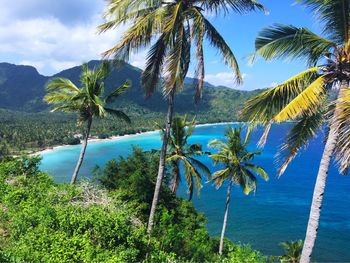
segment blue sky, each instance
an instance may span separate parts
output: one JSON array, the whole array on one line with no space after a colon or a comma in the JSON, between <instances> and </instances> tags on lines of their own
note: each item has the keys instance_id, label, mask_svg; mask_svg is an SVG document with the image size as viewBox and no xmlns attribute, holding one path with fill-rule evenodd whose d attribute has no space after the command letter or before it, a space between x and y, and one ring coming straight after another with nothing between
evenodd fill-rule
<instances>
[{"instance_id":1,"label":"blue sky","mask_svg":"<svg viewBox=\"0 0 350 263\"><path fill-rule=\"evenodd\" d=\"M41 74L51 75L63 69L77 65L92 59L100 59L100 54L118 41L125 28L120 28L101 35L96 34L96 27L102 22L102 14L106 3L102 0L61 0L57 1L47 0L0 0L0 61L35 66ZM247 90L269 87L286 79L304 68L304 63L300 61L280 61L266 62L260 58L254 65L248 65L246 57L254 51L254 40L260 30L265 27L277 23L292 24L298 26L305 26L319 33L319 27L311 13L299 4L292 0L259 0L269 11L268 16L261 12L252 13L241 15L233 13L224 17L209 16L211 21L225 38L239 61L240 67L244 77L244 85L236 87L233 84L233 78L230 70L223 64L220 56L206 43L205 48L206 80L215 85L222 85ZM142 68L145 60L146 50L132 56L130 62L134 65Z\"/></svg>"}]
</instances>

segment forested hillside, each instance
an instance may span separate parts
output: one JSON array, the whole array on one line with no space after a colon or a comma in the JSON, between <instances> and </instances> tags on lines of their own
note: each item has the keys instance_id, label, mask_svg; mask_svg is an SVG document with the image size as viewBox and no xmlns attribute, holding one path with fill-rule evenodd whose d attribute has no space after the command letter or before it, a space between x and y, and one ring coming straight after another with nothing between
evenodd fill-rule
<instances>
[{"instance_id":1,"label":"forested hillside","mask_svg":"<svg viewBox=\"0 0 350 263\"><path fill-rule=\"evenodd\" d=\"M81 71L81 67L74 67L63 71L51 77L41 76L34 67L26 66L21 66L5 63L0 63L0 108L29 112L38 112L46 109L49 107L41 100L45 94L45 86L48 80L53 77L61 77L68 78L79 86L79 78ZM194 105L193 99L194 91L192 87L192 79L188 78L183 92L176 98L176 110L180 113L186 112L192 114L210 111L214 114L219 111L221 115L229 114L234 119L237 108L249 97L258 92L252 92L236 90L223 87L218 88L214 87L215 83L210 84L206 83L203 95L203 99L199 105ZM132 86L117 104L128 110L129 108L131 112L162 112L166 109L162 94L158 92L148 99L145 99L144 93L140 83L141 70L126 63L115 67L106 82L106 91L107 93L117 86L121 84L127 79L132 80ZM98 65L101 61L90 61L88 66L93 67Z\"/></svg>"},{"instance_id":2,"label":"forested hillside","mask_svg":"<svg viewBox=\"0 0 350 263\"><path fill-rule=\"evenodd\" d=\"M80 143L73 135L81 132L81 128L76 126L76 116L62 113L49 113L49 107L43 101L46 83L53 77L60 77L67 78L79 85L79 77L81 73L81 67L74 67L63 71L51 77L46 77L39 74L35 68L28 66L18 66L6 63L0 63L0 156L10 153L17 154L27 151L39 150L53 145ZM158 91L150 98L145 98L144 92L140 84L141 70L128 64L116 66L106 81L106 89L107 93L121 84L127 79L131 80L132 86L127 92L115 101L113 107L124 111L131 119L131 125L127 125L119 120L108 119L95 121L92 128L92 136L103 138L113 135L118 135L155 129L156 123L163 123L166 106L162 94ZM193 79L187 78L184 90L175 99L175 112L181 115L186 114L197 119L199 123L233 121L237 120L239 111L245 101L250 97L260 92L259 90L253 91L243 91L222 87L216 87L208 83L204 86L203 98L197 106L194 102L194 91L192 87ZM90 68L97 66L101 61L89 61Z\"/></svg>"}]
</instances>

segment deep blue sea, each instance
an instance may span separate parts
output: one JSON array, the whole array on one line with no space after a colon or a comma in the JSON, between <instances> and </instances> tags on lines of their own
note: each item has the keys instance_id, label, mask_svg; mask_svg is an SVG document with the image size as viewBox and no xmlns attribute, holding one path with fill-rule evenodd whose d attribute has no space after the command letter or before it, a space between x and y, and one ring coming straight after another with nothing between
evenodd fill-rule
<instances>
[{"instance_id":1,"label":"deep blue sea","mask_svg":"<svg viewBox=\"0 0 350 263\"><path fill-rule=\"evenodd\" d=\"M246 243L268 255L277 255L282 253L279 243L283 241L303 239L305 234L312 194L320 159L323 151L322 134L310 143L308 149L304 151L295 159L281 178L276 178L276 168L274 157L289 128L289 123L276 126L273 126L262 154L256 159L256 163L261 165L268 171L270 178L269 182L259 181L256 195L245 196L239 187L233 189L227 230L226 235L234 241ZM335 167L331 167L328 179L317 242L313 258L319 262L350 262L350 177L339 175ZM130 154L133 145L137 145L146 150L159 148L161 143L158 132L151 134L143 134L118 140L92 143L88 145L86 156L80 174L80 178L89 178L95 165L103 166L110 159ZM226 193L226 185L217 191L212 185L204 183L200 197L195 197L193 201L196 208L207 216L208 220L207 227L212 235L219 236L222 224ZM51 174L57 182L68 182L75 166L80 150L80 145L58 149L42 155L43 158L41 168ZM190 140L191 143L201 143L207 151L207 143L214 138L223 138L227 125L198 126ZM250 148L254 149L262 131L253 132ZM211 169L215 169L208 157L201 157ZM183 186L178 194L186 198L186 191ZM233 124L230 126L236 126L241 124Z\"/></svg>"}]
</instances>

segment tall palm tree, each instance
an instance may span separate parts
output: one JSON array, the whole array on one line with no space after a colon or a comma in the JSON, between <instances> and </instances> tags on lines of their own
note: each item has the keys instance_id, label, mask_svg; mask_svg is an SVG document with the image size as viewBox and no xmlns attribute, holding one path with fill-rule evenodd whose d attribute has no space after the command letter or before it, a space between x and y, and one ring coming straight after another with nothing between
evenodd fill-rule
<instances>
[{"instance_id":1,"label":"tall palm tree","mask_svg":"<svg viewBox=\"0 0 350 263\"><path fill-rule=\"evenodd\" d=\"M91 70L89 69L87 64L82 65L82 72L80 77L81 87L80 89L68 79L62 78L55 78L50 81L47 86L48 94L43 98L47 103L57 105L50 111L54 112L57 111L72 112L79 113L78 124L80 126L87 122L86 129L83 138L82 147L77 164L71 179L71 184L75 184L81 166L84 158L92 123L94 117L100 118L104 118L109 114L122 119L128 123L130 123L129 117L122 111L113 109L108 107L108 104L125 92L130 86L129 80L108 95L104 97L104 81L110 73L110 66L108 62L104 62L98 67Z\"/></svg>"},{"instance_id":2,"label":"tall palm tree","mask_svg":"<svg viewBox=\"0 0 350 263\"><path fill-rule=\"evenodd\" d=\"M172 184L171 188L173 193L176 194L181 178L180 166L184 167L185 172L184 173L186 178L189 196L189 200L192 200L194 185L197 189L198 194L202 187L201 182L202 178L202 174L209 178L210 178L210 171L207 166L195 158L198 156L208 154L208 152L202 151L202 144L188 144L188 140L194 130L195 125L195 120L188 122L186 116L184 117L175 117L172 123L168 144L167 157L166 161L169 162L172 168Z\"/></svg>"},{"instance_id":3,"label":"tall palm tree","mask_svg":"<svg viewBox=\"0 0 350 263\"><path fill-rule=\"evenodd\" d=\"M349 138L350 91L349 87L350 73L350 44L349 40L350 26L350 0L334 0L330 1L318 0L298 0L312 10L317 16L320 23L323 27L324 37L318 35L305 28L299 28L289 25L275 25L262 30L255 43L257 53L267 60L279 58L306 59L310 68L300 73L281 84L264 92L248 102L243 111L243 118L266 125L268 125L262 141L265 141L271 124L292 120L297 121L289 133L280 153L282 163L279 175L283 174L289 164L297 154L300 149L306 146L323 124L327 123L328 131L327 138L318 173L314 190L309 219L301 259L303 263L310 261L319 225L320 215L329 167L334 154L340 167L340 172L345 173L349 165L350 157Z\"/></svg>"},{"instance_id":4,"label":"tall palm tree","mask_svg":"<svg viewBox=\"0 0 350 263\"><path fill-rule=\"evenodd\" d=\"M206 14L222 12L226 14L231 10L242 13L258 9L263 10L263 6L254 0L173 0L165 1L157 0L153 1L145 0L109 0L108 10L105 16L107 21L100 26L100 31L103 32L127 23L131 24L118 44L106 52L106 56L114 55L116 58L128 61L131 54L142 48L152 45L148 53L145 70L142 74L141 82L146 92L146 96L150 96L155 90L161 80L163 81L163 93L168 105L167 110L165 129L160 157L159 168L154 195L152 203L148 225L148 232L151 233L154 223L154 216L159 197L159 193L164 173L165 161L168 142L173 113L175 93L183 88L185 78L189 68L191 57L191 45L194 44L196 63L196 102L201 98L204 79L204 59L203 42L206 37L210 44L218 50L227 65L233 69L233 76L238 84L242 79L235 56L224 39L206 17Z\"/></svg>"},{"instance_id":5,"label":"tall palm tree","mask_svg":"<svg viewBox=\"0 0 350 263\"><path fill-rule=\"evenodd\" d=\"M268 181L268 176L265 170L261 167L252 163L255 156L261 153L257 151L252 152L248 151L247 146L250 140L250 129L249 129L243 142L241 138L241 128L228 128L225 135L227 143L217 139L208 142L210 147L218 149L218 153L209 156L214 160L215 164L220 163L224 169L216 171L212 176L212 180L216 188L220 188L224 182L228 181L227 195L225 209L223 224L220 241L219 254L222 254L224 243L224 237L226 229L231 193L231 188L233 183L241 187L245 195L247 195L252 191L256 192L257 184L257 180L256 175L261 176L264 180Z\"/></svg>"}]
</instances>

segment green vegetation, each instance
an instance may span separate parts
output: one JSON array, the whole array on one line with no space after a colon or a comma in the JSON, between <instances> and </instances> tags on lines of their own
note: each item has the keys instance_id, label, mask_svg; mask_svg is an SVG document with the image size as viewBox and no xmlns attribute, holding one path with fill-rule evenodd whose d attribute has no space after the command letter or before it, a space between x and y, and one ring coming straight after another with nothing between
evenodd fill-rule
<instances>
[{"instance_id":1,"label":"green vegetation","mask_svg":"<svg viewBox=\"0 0 350 263\"><path fill-rule=\"evenodd\" d=\"M339 166L340 173L346 174L350 163L350 150L349 146L350 128L350 93L349 89L350 73L350 39L349 34L350 22L349 17L350 1L338 0L329 1L309 0L300 0L300 2L313 11L322 27L324 36L320 36L305 28L298 28L291 25L275 25L262 30L255 42L256 53L267 60L272 60L278 58L290 58L294 59L301 58L307 61L310 68L300 73L281 84L259 95L248 102L243 112L244 117L250 121L261 123L267 126L265 138L272 123L278 123L290 120L297 121L289 133L281 150L282 163L279 174L283 174L289 164L296 156L300 149L304 148L322 126L327 125L329 130L326 137L326 142L315 185L309 220L300 263L306 263L310 262L319 226L320 215L329 167L334 156Z\"/></svg>"},{"instance_id":2,"label":"green vegetation","mask_svg":"<svg viewBox=\"0 0 350 263\"><path fill-rule=\"evenodd\" d=\"M172 169L172 184L171 188L173 194L176 194L181 178L181 174L184 174L186 179L189 197L189 201L192 199L194 186L197 188L197 194L199 194L202 187L201 182L203 178L203 174L208 180L210 177L210 170L200 161L195 158L199 156L208 154L208 152L202 152L202 144L188 144L188 140L194 130L195 119L191 122L187 122L187 116L183 117L175 117L172 123L168 144L166 162L168 162ZM183 167L184 171L180 168Z\"/></svg>"},{"instance_id":3,"label":"green vegetation","mask_svg":"<svg viewBox=\"0 0 350 263\"><path fill-rule=\"evenodd\" d=\"M28 152L40 150L57 145L69 144L74 139L74 135L80 135L84 132L82 128L76 125L77 116L72 114L52 113L28 113L16 112L4 110L0 110L0 145L6 145L11 154L17 155ZM129 125L124 122L117 121L110 117L102 120L96 119L93 123L91 129L91 136L95 137L104 138L114 135L121 135L135 133L144 131L155 130L154 122L161 120L155 113L145 114L145 118L139 115L134 115L130 116L133 122Z\"/></svg>"},{"instance_id":4,"label":"green vegetation","mask_svg":"<svg viewBox=\"0 0 350 263\"><path fill-rule=\"evenodd\" d=\"M82 86L80 89L72 83L69 79L61 78L51 79L47 86L48 94L43 98L47 103L55 105L51 112L61 111L70 113L74 112L78 114L78 126L81 126L87 122L87 126L83 133L83 140L81 152L75 169L71 179L71 184L75 184L84 158L93 119L96 118L102 119L109 115L116 117L130 124L130 119L124 112L107 107L106 105L121 95L130 87L130 83L127 81L121 86L117 88L108 95L104 95L104 81L108 76L110 72L110 65L108 62L104 62L98 67L90 71L87 64L83 64L83 71L80 77Z\"/></svg>"},{"instance_id":5,"label":"green vegetation","mask_svg":"<svg viewBox=\"0 0 350 263\"><path fill-rule=\"evenodd\" d=\"M296 241L289 241L283 242L279 245L283 248L284 252L284 254L283 255L278 257L279 260L280 258L281 263L296 263L300 262L300 259L302 251L303 246L303 242L302 240L298 240Z\"/></svg>"},{"instance_id":6,"label":"green vegetation","mask_svg":"<svg viewBox=\"0 0 350 263\"><path fill-rule=\"evenodd\" d=\"M209 146L218 150L217 154L212 154L208 157L212 158L215 164L220 164L223 166L223 170L218 170L213 173L211 180L218 189L227 181L229 182L228 186L224 217L219 249L219 254L222 254L224 245L224 239L228 216L232 185L233 183L241 187L244 193L247 195L252 191L256 192L257 184L257 179L255 175L262 177L266 181L268 180L268 176L265 170L260 166L253 164L254 157L261 153L258 151L251 152L247 149L250 139L251 131L249 128L245 138L242 142L241 133L241 128L228 128L225 135L227 141L226 143L220 140L215 139L209 142Z\"/></svg>"},{"instance_id":7,"label":"green vegetation","mask_svg":"<svg viewBox=\"0 0 350 263\"><path fill-rule=\"evenodd\" d=\"M206 220L204 216L197 213L191 203L175 197L166 185L164 180L161 190L160 204L157 208L156 219L157 223L151 238L148 237L146 228L148 215L154 190L144 191L153 188L158 164L158 157L143 152L137 148L130 157L110 161L104 169L97 172L99 185L83 182L76 185L55 184L49 176L38 170L39 158L22 158L0 163L0 261L21 262L157 262L181 262L185 261L206 262L266 262L267 258L247 246L236 245L229 242L226 249L221 257L217 256L218 240L210 237L205 227Z\"/></svg>"}]
</instances>

